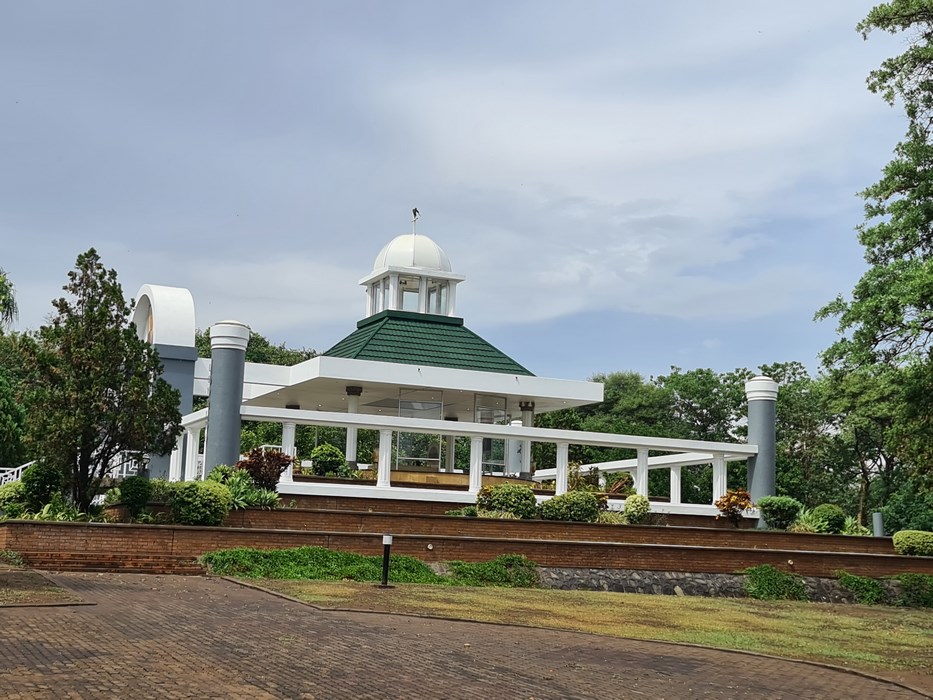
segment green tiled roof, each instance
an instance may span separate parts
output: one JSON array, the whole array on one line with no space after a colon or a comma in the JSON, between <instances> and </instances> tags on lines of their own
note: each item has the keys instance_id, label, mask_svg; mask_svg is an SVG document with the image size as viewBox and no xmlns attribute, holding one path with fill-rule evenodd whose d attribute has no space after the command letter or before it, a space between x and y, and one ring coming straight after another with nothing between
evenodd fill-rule
<instances>
[{"instance_id":1,"label":"green tiled roof","mask_svg":"<svg viewBox=\"0 0 933 700\"><path fill-rule=\"evenodd\" d=\"M357 330L322 354L326 356L397 363L434 366L461 369L533 376L531 372L465 327L462 319L442 316L401 311L384 311L357 322Z\"/></svg>"}]
</instances>

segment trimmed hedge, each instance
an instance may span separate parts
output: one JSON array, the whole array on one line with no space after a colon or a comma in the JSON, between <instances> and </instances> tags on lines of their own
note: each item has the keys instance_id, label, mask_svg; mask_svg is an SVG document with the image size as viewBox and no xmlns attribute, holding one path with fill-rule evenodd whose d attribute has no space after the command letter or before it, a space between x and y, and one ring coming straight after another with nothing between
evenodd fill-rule
<instances>
[{"instance_id":1,"label":"trimmed hedge","mask_svg":"<svg viewBox=\"0 0 933 700\"><path fill-rule=\"evenodd\" d=\"M518 484L502 484L494 487L483 487L478 494L476 505L478 510L487 511L501 511L508 512L521 519L533 519L537 513L537 502L534 493L530 487Z\"/></svg>"},{"instance_id":2,"label":"trimmed hedge","mask_svg":"<svg viewBox=\"0 0 933 700\"><path fill-rule=\"evenodd\" d=\"M64 472L57 466L40 460L23 471L21 479L24 488L25 504L28 510L38 512L42 507L50 502L55 494L62 494L65 479Z\"/></svg>"},{"instance_id":3,"label":"trimmed hedge","mask_svg":"<svg viewBox=\"0 0 933 700\"><path fill-rule=\"evenodd\" d=\"M21 480L0 486L0 514L13 518L17 517L26 510L25 499L25 488Z\"/></svg>"},{"instance_id":4,"label":"trimmed hedge","mask_svg":"<svg viewBox=\"0 0 933 700\"><path fill-rule=\"evenodd\" d=\"M126 507L129 513L132 518L137 518L141 512L145 509L151 498L152 490L152 485L149 479L141 476L131 476L122 480L119 487L121 500Z\"/></svg>"},{"instance_id":5,"label":"trimmed hedge","mask_svg":"<svg viewBox=\"0 0 933 700\"><path fill-rule=\"evenodd\" d=\"M764 600L809 600L808 592L805 584L799 576L783 572L770 565L762 565L748 568L744 572L743 588L749 597Z\"/></svg>"},{"instance_id":6,"label":"trimmed hedge","mask_svg":"<svg viewBox=\"0 0 933 700\"><path fill-rule=\"evenodd\" d=\"M833 534L841 534L844 528L846 517L845 512L838 505L826 503L816 506L812 512L812 516L816 522L818 531L822 533Z\"/></svg>"},{"instance_id":7,"label":"trimmed hedge","mask_svg":"<svg viewBox=\"0 0 933 700\"><path fill-rule=\"evenodd\" d=\"M596 522L599 516L599 501L594 493L582 491L573 491L551 498L540 505L539 510L540 517L545 520L581 522L591 523Z\"/></svg>"},{"instance_id":8,"label":"trimmed hedge","mask_svg":"<svg viewBox=\"0 0 933 700\"><path fill-rule=\"evenodd\" d=\"M173 490L172 507L173 517L176 523L187 525L206 525L211 526L222 525L232 506L232 495L227 487L219 483L211 481L189 481L176 484Z\"/></svg>"},{"instance_id":9,"label":"trimmed hedge","mask_svg":"<svg viewBox=\"0 0 933 700\"><path fill-rule=\"evenodd\" d=\"M929 532L913 530L903 530L893 534L893 545L897 553L902 555L925 556L933 556L933 533Z\"/></svg>"},{"instance_id":10,"label":"trimmed hedge","mask_svg":"<svg viewBox=\"0 0 933 700\"><path fill-rule=\"evenodd\" d=\"M785 530L795 522L803 507L801 502L789 496L766 496L759 499L757 505L768 526L772 528Z\"/></svg>"},{"instance_id":11,"label":"trimmed hedge","mask_svg":"<svg viewBox=\"0 0 933 700\"><path fill-rule=\"evenodd\" d=\"M650 512L650 501L646 496L638 494L632 494L626 498L624 506L624 512L627 522L631 524L635 524L643 522Z\"/></svg>"}]
</instances>

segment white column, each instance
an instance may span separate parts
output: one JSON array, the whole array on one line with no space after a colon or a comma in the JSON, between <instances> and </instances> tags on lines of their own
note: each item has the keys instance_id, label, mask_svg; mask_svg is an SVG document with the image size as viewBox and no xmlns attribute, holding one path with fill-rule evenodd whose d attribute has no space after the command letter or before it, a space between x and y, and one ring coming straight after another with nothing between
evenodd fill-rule
<instances>
[{"instance_id":1,"label":"white column","mask_svg":"<svg viewBox=\"0 0 933 700\"><path fill-rule=\"evenodd\" d=\"M533 427L534 423L534 402L521 402L519 405L521 412L521 421L523 426L528 427ZM524 440L522 446L522 450L521 471L526 474L531 473L532 444L531 440Z\"/></svg>"},{"instance_id":2,"label":"white column","mask_svg":"<svg viewBox=\"0 0 933 700\"><path fill-rule=\"evenodd\" d=\"M355 467L358 460L358 428L355 426L348 426L346 430L346 440L345 459L351 466ZM358 414L362 388L358 386L346 386L347 400L347 414Z\"/></svg>"},{"instance_id":3,"label":"white column","mask_svg":"<svg viewBox=\"0 0 933 700\"><path fill-rule=\"evenodd\" d=\"M389 429L380 429L379 452L377 479L376 487L390 488L391 484L391 465L392 451L393 431Z\"/></svg>"},{"instance_id":4,"label":"white column","mask_svg":"<svg viewBox=\"0 0 933 700\"><path fill-rule=\"evenodd\" d=\"M388 291L389 297L385 305L385 309L392 310L397 310L399 307L399 274L392 272L389 277L389 287Z\"/></svg>"},{"instance_id":5,"label":"white column","mask_svg":"<svg viewBox=\"0 0 933 700\"><path fill-rule=\"evenodd\" d=\"M422 275L419 279L419 294L418 309L420 313L428 313L427 304L427 277Z\"/></svg>"},{"instance_id":6,"label":"white column","mask_svg":"<svg viewBox=\"0 0 933 700\"><path fill-rule=\"evenodd\" d=\"M455 316L456 288L456 283L452 281L449 283L448 298L448 303L447 316Z\"/></svg>"},{"instance_id":7,"label":"white column","mask_svg":"<svg viewBox=\"0 0 933 700\"><path fill-rule=\"evenodd\" d=\"M634 488L637 494L648 497L648 462L649 450L645 448L641 448L637 450L637 457Z\"/></svg>"},{"instance_id":8,"label":"white column","mask_svg":"<svg viewBox=\"0 0 933 700\"><path fill-rule=\"evenodd\" d=\"M569 457L569 443L563 442L559 442L556 446L556 468L555 495L561 495L566 493L568 489Z\"/></svg>"},{"instance_id":9,"label":"white column","mask_svg":"<svg viewBox=\"0 0 933 700\"><path fill-rule=\"evenodd\" d=\"M446 437L445 471L452 473L455 468L455 462L456 436L451 435Z\"/></svg>"},{"instance_id":10,"label":"white column","mask_svg":"<svg viewBox=\"0 0 933 700\"><path fill-rule=\"evenodd\" d=\"M675 505L681 504L682 495L681 482L681 466L675 466L670 468L670 504Z\"/></svg>"},{"instance_id":11,"label":"white column","mask_svg":"<svg viewBox=\"0 0 933 700\"><path fill-rule=\"evenodd\" d=\"M482 469L483 437L471 437L470 450L469 493L474 494L478 493L482 486Z\"/></svg>"},{"instance_id":12,"label":"white column","mask_svg":"<svg viewBox=\"0 0 933 700\"><path fill-rule=\"evenodd\" d=\"M178 438L176 442L176 446L171 455L169 467L169 481L175 482L181 480L183 467L184 453L185 433L183 432Z\"/></svg>"},{"instance_id":13,"label":"white column","mask_svg":"<svg viewBox=\"0 0 933 700\"><path fill-rule=\"evenodd\" d=\"M186 451L183 475L183 480L188 481L197 480L197 462L200 446L199 447L201 428L188 428L186 431Z\"/></svg>"},{"instance_id":14,"label":"white column","mask_svg":"<svg viewBox=\"0 0 933 700\"><path fill-rule=\"evenodd\" d=\"M282 451L286 454L294 458L296 455L295 441L296 433L296 424L293 422L283 422L282 427L282 435L281 439ZM285 482L292 482L294 471L294 461L282 475L280 481Z\"/></svg>"},{"instance_id":15,"label":"white column","mask_svg":"<svg viewBox=\"0 0 933 700\"><path fill-rule=\"evenodd\" d=\"M713 467L713 503L726 494L727 488L727 472L726 465L723 454L714 454L712 463Z\"/></svg>"}]
</instances>

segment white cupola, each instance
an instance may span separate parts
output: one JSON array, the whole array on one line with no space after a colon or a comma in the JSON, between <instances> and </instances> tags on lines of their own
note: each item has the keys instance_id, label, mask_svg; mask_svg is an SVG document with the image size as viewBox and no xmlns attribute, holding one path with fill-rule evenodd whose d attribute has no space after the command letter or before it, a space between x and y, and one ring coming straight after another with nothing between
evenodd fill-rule
<instances>
[{"instance_id":1,"label":"white cupola","mask_svg":"<svg viewBox=\"0 0 933 700\"><path fill-rule=\"evenodd\" d=\"M446 253L428 236L412 233L398 236L388 243L377 255L372 272L360 280L360 284L366 289L366 317L388 310L395 310L447 316L455 316L456 285L465 280L465 276L453 273Z\"/></svg>"}]
</instances>

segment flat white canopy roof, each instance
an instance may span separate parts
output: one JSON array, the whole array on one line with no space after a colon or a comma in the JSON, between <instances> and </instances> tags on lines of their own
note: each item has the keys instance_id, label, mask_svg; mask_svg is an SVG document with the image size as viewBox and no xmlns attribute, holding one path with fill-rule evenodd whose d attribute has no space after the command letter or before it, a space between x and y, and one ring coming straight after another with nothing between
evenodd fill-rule
<instances>
[{"instance_id":1,"label":"flat white canopy roof","mask_svg":"<svg viewBox=\"0 0 933 700\"><path fill-rule=\"evenodd\" d=\"M323 356L319 356L290 367L247 363L245 371L244 404L252 406L279 407L297 405L306 410L346 412L346 386L361 386L360 413L397 415L400 390L423 390L443 395L446 417L472 422L476 393L505 397L507 412L514 416L520 415L519 402L534 401L536 413L597 403L603 400L603 384L595 382L555 379L531 376L382 362ZM195 395L208 395L210 360L198 359L195 372Z\"/></svg>"}]
</instances>

